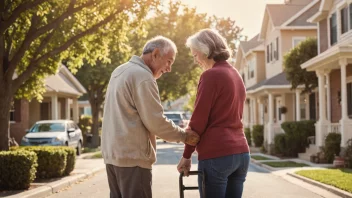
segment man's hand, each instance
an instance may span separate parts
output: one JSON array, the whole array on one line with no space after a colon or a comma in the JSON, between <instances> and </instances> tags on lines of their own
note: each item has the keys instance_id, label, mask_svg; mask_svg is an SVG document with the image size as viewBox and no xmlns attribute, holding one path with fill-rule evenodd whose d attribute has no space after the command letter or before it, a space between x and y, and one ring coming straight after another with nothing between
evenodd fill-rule
<instances>
[{"instance_id":1,"label":"man's hand","mask_svg":"<svg viewBox=\"0 0 352 198\"><path fill-rule=\"evenodd\" d=\"M186 131L186 138L184 143L192 146L196 146L199 141L200 138L198 134L190 129L191 128L187 128Z\"/></svg>"},{"instance_id":2,"label":"man's hand","mask_svg":"<svg viewBox=\"0 0 352 198\"><path fill-rule=\"evenodd\" d=\"M179 165L178 163L177 170L180 172L178 173L184 172L185 177L186 176L189 176L189 172L191 168L191 159L186 159L182 157L180 160Z\"/></svg>"}]
</instances>

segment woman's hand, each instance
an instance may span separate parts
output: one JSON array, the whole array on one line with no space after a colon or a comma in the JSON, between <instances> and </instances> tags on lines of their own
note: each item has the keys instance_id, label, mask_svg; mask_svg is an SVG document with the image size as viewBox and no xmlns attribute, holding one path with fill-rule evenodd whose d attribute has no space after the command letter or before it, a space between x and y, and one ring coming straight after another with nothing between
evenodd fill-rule
<instances>
[{"instance_id":1,"label":"woman's hand","mask_svg":"<svg viewBox=\"0 0 352 198\"><path fill-rule=\"evenodd\" d=\"M178 173L184 172L185 177L186 176L189 176L189 172L191 168L191 159L186 159L182 157L180 160L179 165L178 163L177 170L180 172Z\"/></svg>"}]
</instances>

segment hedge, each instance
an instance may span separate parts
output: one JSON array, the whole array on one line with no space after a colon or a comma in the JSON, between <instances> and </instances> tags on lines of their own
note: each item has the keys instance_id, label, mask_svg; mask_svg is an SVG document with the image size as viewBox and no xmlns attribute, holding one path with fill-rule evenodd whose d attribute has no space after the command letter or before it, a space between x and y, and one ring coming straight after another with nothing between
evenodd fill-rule
<instances>
[{"instance_id":1,"label":"hedge","mask_svg":"<svg viewBox=\"0 0 352 198\"><path fill-rule=\"evenodd\" d=\"M264 139L264 126L262 125L255 125L254 124L252 133L253 137L253 140L256 147L261 147L263 145Z\"/></svg>"},{"instance_id":2,"label":"hedge","mask_svg":"<svg viewBox=\"0 0 352 198\"><path fill-rule=\"evenodd\" d=\"M36 173L37 178L51 178L63 176L66 168L67 160L67 155L66 151L57 147L53 146L28 146L26 147L19 147L22 149L35 152L37 154L38 160L37 175Z\"/></svg>"},{"instance_id":3,"label":"hedge","mask_svg":"<svg viewBox=\"0 0 352 198\"><path fill-rule=\"evenodd\" d=\"M76 160L76 150L74 148L70 147L56 147L62 149L66 152L67 156L67 161L65 170L63 175L65 175L65 176L70 174L74 169Z\"/></svg>"},{"instance_id":4,"label":"hedge","mask_svg":"<svg viewBox=\"0 0 352 198\"><path fill-rule=\"evenodd\" d=\"M0 151L0 188L7 190L14 190L27 189L30 187L30 183L33 182L36 176L36 169L38 165L37 162L37 156L35 152L28 151L22 150L17 150L13 151Z\"/></svg>"},{"instance_id":5,"label":"hedge","mask_svg":"<svg viewBox=\"0 0 352 198\"><path fill-rule=\"evenodd\" d=\"M330 163L332 163L334 159L335 155L338 156L339 156L340 151L341 139L341 134L335 133L329 133L326 138L325 141L324 152L326 160Z\"/></svg>"},{"instance_id":6,"label":"hedge","mask_svg":"<svg viewBox=\"0 0 352 198\"><path fill-rule=\"evenodd\" d=\"M285 141L284 152L280 154L282 154L285 156L293 157L297 157L299 153L303 153L308 145L309 144L308 139L309 136L315 136L315 121L311 120L307 120L309 121L286 122L282 123L281 127L285 132ZM281 136L279 141L283 141Z\"/></svg>"},{"instance_id":7,"label":"hedge","mask_svg":"<svg viewBox=\"0 0 352 198\"><path fill-rule=\"evenodd\" d=\"M247 140L248 145L251 146L251 133L250 128L245 128L244 130L245 136Z\"/></svg>"}]
</instances>

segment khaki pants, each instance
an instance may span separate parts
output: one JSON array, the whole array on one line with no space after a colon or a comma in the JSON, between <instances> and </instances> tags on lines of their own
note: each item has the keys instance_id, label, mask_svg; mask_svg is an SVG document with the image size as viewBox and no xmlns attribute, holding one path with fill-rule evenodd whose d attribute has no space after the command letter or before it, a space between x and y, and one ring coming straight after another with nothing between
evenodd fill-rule
<instances>
[{"instance_id":1,"label":"khaki pants","mask_svg":"<svg viewBox=\"0 0 352 198\"><path fill-rule=\"evenodd\" d=\"M118 167L113 165L107 164L106 167L110 192L110 198L152 198L152 170L138 167Z\"/></svg>"}]
</instances>

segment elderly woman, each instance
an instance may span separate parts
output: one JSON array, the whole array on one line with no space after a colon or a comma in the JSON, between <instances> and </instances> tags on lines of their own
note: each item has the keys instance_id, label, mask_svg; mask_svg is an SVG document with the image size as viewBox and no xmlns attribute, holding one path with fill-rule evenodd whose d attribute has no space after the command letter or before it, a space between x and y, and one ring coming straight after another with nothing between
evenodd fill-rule
<instances>
[{"instance_id":1,"label":"elderly woman","mask_svg":"<svg viewBox=\"0 0 352 198\"><path fill-rule=\"evenodd\" d=\"M199 64L204 71L201 76L199 81L194 111L190 120L189 127L200 135L201 139L197 146L185 145L184 153L177 168L179 172L184 171L186 176L191 167L191 155L196 149L198 153L198 170L205 172L205 190L203 191L202 182L204 178L200 175L198 179L201 197L203 197L203 192L207 198L235 198L242 197L243 186L247 173L250 159L249 150L246 138L244 134L242 119L243 109L246 96L245 86L239 73L233 66L229 64L226 60L230 58L231 54L224 38L215 31L208 29L204 29L189 38L186 44L190 49L195 61Z\"/></svg>"}]
</instances>

